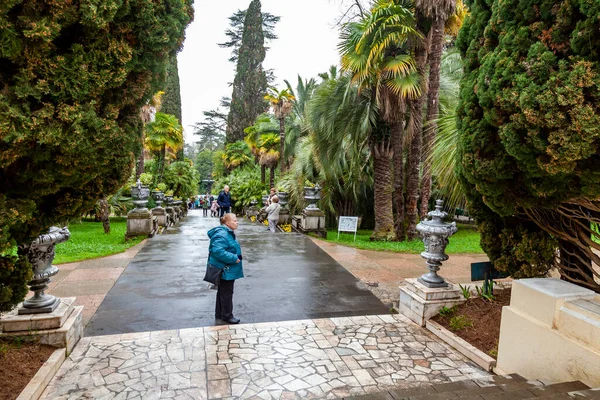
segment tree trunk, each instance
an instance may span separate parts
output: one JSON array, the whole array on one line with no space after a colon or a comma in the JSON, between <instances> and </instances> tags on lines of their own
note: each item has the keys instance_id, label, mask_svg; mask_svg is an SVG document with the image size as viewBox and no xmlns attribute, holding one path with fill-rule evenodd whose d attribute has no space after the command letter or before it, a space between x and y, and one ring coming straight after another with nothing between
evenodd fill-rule
<instances>
[{"instance_id":1,"label":"tree trunk","mask_svg":"<svg viewBox=\"0 0 600 400\"><path fill-rule=\"evenodd\" d=\"M137 162L136 175L136 182L137 180L143 172L144 174L144 145L143 147L144 140L144 136L142 136L142 148Z\"/></svg>"},{"instance_id":2,"label":"tree trunk","mask_svg":"<svg viewBox=\"0 0 600 400\"><path fill-rule=\"evenodd\" d=\"M166 155L166 147L164 144L160 151L159 160L158 177L157 181L161 181L164 172Z\"/></svg>"},{"instance_id":3,"label":"tree trunk","mask_svg":"<svg viewBox=\"0 0 600 400\"><path fill-rule=\"evenodd\" d=\"M399 121L391 125L391 140L393 152L393 159L394 183L393 198L395 214L394 217L394 225L397 241L405 241L404 218L405 205L404 190L404 166L403 155L404 125L403 127L404 113L402 116Z\"/></svg>"},{"instance_id":4,"label":"tree trunk","mask_svg":"<svg viewBox=\"0 0 600 400\"><path fill-rule=\"evenodd\" d=\"M577 245L568 241L563 240L559 240L560 256L560 266L559 270L561 275L561 279L578 285L588 287L589 283L594 281L592 269L592 262L589 256Z\"/></svg>"},{"instance_id":5,"label":"tree trunk","mask_svg":"<svg viewBox=\"0 0 600 400\"><path fill-rule=\"evenodd\" d=\"M275 187L274 183L275 179L275 170L276 166L274 166L270 168L270 175L269 188L271 188Z\"/></svg>"},{"instance_id":6,"label":"tree trunk","mask_svg":"<svg viewBox=\"0 0 600 400\"><path fill-rule=\"evenodd\" d=\"M261 183L264 185L266 181L266 167L265 165L261 165Z\"/></svg>"},{"instance_id":7,"label":"tree trunk","mask_svg":"<svg viewBox=\"0 0 600 400\"><path fill-rule=\"evenodd\" d=\"M280 171L283 175L286 169L286 163L284 154L285 148L285 122L284 118L280 118L279 120L280 124Z\"/></svg>"},{"instance_id":8,"label":"tree trunk","mask_svg":"<svg viewBox=\"0 0 600 400\"><path fill-rule=\"evenodd\" d=\"M372 146L374 169L374 203L375 227L370 240L385 240L389 241L396 240L396 236L394 228L394 223L392 201L392 188L393 184L392 167L392 151L390 143L381 142Z\"/></svg>"},{"instance_id":9,"label":"tree trunk","mask_svg":"<svg viewBox=\"0 0 600 400\"><path fill-rule=\"evenodd\" d=\"M98 199L99 207L99 220L102 222L105 235L106 234L110 234L109 205L107 200L103 195L102 197L99 201Z\"/></svg>"},{"instance_id":10,"label":"tree trunk","mask_svg":"<svg viewBox=\"0 0 600 400\"><path fill-rule=\"evenodd\" d=\"M440 67L443 48L445 19L438 17L434 22L432 26L432 38L429 59L429 82L427 106L426 127L423 138L423 170L421 190L421 206L420 213L421 219L425 219L427 215L432 183L431 159L431 155L437 132L437 124L434 119L438 118L439 110Z\"/></svg>"},{"instance_id":11,"label":"tree trunk","mask_svg":"<svg viewBox=\"0 0 600 400\"><path fill-rule=\"evenodd\" d=\"M422 151L422 127L423 123L422 118L424 100L427 93L427 81L425 77L426 49L421 46L417 46L415 50L415 57L418 73L421 78L421 95L416 99L410 102L410 118L408 128L411 140L409 148L407 174L408 178L407 185L407 207L406 211L407 225L407 235L409 240L413 240L418 238L418 233L415 228L418 222L418 209L421 155Z\"/></svg>"}]
</instances>

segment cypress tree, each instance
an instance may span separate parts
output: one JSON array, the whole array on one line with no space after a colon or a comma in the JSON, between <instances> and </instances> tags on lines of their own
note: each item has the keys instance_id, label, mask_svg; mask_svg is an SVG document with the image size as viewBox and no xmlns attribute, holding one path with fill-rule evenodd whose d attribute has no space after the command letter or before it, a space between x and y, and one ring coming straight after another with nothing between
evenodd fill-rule
<instances>
[{"instance_id":1,"label":"cypress tree","mask_svg":"<svg viewBox=\"0 0 600 400\"><path fill-rule=\"evenodd\" d=\"M471 13L456 43L465 57L465 74L461 86L461 100L458 111L459 123L458 174L469 196L471 210L479 220L483 248L499 268L523 276L540 274L555 264L555 249L560 249L559 267L563 278L599 291L591 265L592 261L600 265L600 259L592 250L599 249L597 232L600 221L600 91L600 53L594 37L600 29L600 3L581 0L493 0L473 0L470 5Z\"/></svg>"},{"instance_id":2,"label":"cypress tree","mask_svg":"<svg viewBox=\"0 0 600 400\"><path fill-rule=\"evenodd\" d=\"M252 125L256 117L267 110L268 104L264 97L267 87L267 80L265 72L262 66L265 56L263 25L260 0L253 0L250 4L246 14L236 70L226 133L226 143L232 143L244 139L244 129Z\"/></svg>"},{"instance_id":3,"label":"cypress tree","mask_svg":"<svg viewBox=\"0 0 600 400\"><path fill-rule=\"evenodd\" d=\"M106 0L102 2L55 2L28 0L11 0L0 3L0 145L0 312L8 310L24 298L27 291L26 282L31 273L31 266L25 255L32 240L55 224L60 224L89 210L101 196L115 193L130 177L136 154L141 150L142 123L139 110L163 83L166 61L182 45L185 28L193 16L192 0L137 0L134 4L117 0Z\"/></svg>"},{"instance_id":4,"label":"cypress tree","mask_svg":"<svg viewBox=\"0 0 600 400\"><path fill-rule=\"evenodd\" d=\"M176 55L171 56L167 67L165 88L164 91L165 93L162 99L161 112L173 115L176 117L180 124L182 124L181 97L180 90L180 83L179 79L177 59ZM178 161L184 161L184 149L183 145L177 151L176 157Z\"/></svg>"},{"instance_id":5,"label":"cypress tree","mask_svg":"<svg viewBox=\"0 0 600 400\"><path fill-rule=\"evenodd\" d=\"M163 97L160 111L166 114L174 115L178 120L181 125L182 121L182 111L181 104L180 83L179 79L177 58L175 55L170 58L166 74L166 80Z\"/></svg>"}]
</instances>

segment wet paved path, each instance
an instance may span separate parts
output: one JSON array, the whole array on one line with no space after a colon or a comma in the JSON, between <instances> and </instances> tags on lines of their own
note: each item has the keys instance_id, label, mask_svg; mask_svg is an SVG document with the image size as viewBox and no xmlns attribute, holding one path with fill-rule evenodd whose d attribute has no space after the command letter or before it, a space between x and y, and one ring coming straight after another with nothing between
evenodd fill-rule
<instances>
[{"instance_id":1,"label":"wet paved path","mask_svg":"<svg viewBox=\"0 0 600 400\"><path fill-rule=\"evenodd\" d=\"M107 399L152 400L162 398L189 399L332 399L381 392L387 390L485 377L489 375L425 330L400 315L381 315L278 322L124 334L82 338L40 398L44 400Z\"/></svg>"},{"instance_id":2,"label":"wet paved path","mask_svg":"<svg viewBox=\"0 0 600 400\"><path fill-rule=\"evenodd\" d=\"M271 234L257 224L244 223L240 217L240 226L236 233L243 250L245 278L235 281L234 314L245 323L280 321L381 314L389 311L362 283L305 236L298 234ZM214 312L215 294L202 279L204 275L209 243L205 232L218 224L217 218L203 218L200 211L191 210L183 224L166 235L159 235L148 241L130 263L107 295L85 330L85 336L203 327L215 325Z\"/></svg>"}]
</instances>

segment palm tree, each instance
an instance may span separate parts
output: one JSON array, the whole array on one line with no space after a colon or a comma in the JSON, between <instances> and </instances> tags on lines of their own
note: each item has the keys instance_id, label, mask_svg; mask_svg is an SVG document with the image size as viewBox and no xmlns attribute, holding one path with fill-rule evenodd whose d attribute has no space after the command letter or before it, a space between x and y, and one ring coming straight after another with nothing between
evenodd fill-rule
<instances>
[{"instance_id":1,"label":"palm tree","mask_svg":"<svg viewBox=\"0 0 600 400\"><path fill-rule=\"evenodd\" d=\"M445 201L445 205L448 209L453 210L458 207L462 208L466 206L465 194L454 173L456 162L456 154L458 139L458 133L456 125L456 109L458 104L460 80L463 74L461 54L456 50L448 50L442 57L440 71L440 94L439 98L440 108L439 117L435 120L438 130L433 147L430 152L423 155L431 164L432 174L436 179L437 192ZM426 133L430 126L425 126Z\"/></svg>"},{"instance_id":2,"label":"palm tree","mask_svg":"<svg viewBox=\"0 0 600 400\"><path fill-rule=\"evenodd\" d=\"M162 96L165 92L159 91L152 96L148 103L141 107L140 113L140 117L145 127L149 123L154 121L156 112L160 110L162 101ZM145 142L144 131L142 137L142 150L138 159L138 162L136 170L136 180L144 171L144 150L143 145Z\"/></svg>"},{"instance_id":3,"label":"palm tree","mask_svg":"<svg viewBox=\"0 0 600 400\"><path fill-rule=\"evenodd\" d=\"M289 89L284 89L279 91L275 88L269 88L268 94L263 97L269 101L273 110L275 117L279 120L280 126L280 150L279 152L281 156L280 164L281 172L285 172L286 166L285 158L283 157L285 148L285 118L292 112L292 103L295 99Z\"/></svg>"},{"instance_id":4,"label":"palm tree","mask_svg":"<svg viewBox=\"0 0 600 400\"><path fill-rule=\"evenodd\" d=\"M429 58L429 79L427 99L427 109L426 122L427 128L424 132L423 139L423 154L430 154L437 132L436 118L438 118L439 109L440 67L444 44L444 33L447 20L451 16L456 12L456 4L457 0L415 0L415 4L417 11L431 20L431 40L428 58ZM426 156L423 161L423 166L421 192L421 218L424 219L427 214L428 208L428 204L431 192L431 162Z\"/></svg>"},{"instance_id":5,"label":"palm tree","mask_svg":"<svg viewBox=\"0 0 600 400\"><path fill-rule=\"evenodd\" d=\"M256 120L254 124L243 131L246 133L244 140L247 144L255 158L255 163L261 165L261 183L265 184L265 175L266 165L260 163L260 155L261 149L259 144L261 136L265 134L279 134L279 125L274 119L272 115L266 114L261 114Z\"/></svg>"},{"instance_id":6,"label":"palm tree","mask_svg":"<svg viewBox=\"0 0 600 400\"><path fill-rule=\"evenodd\" d=\"M166 155L167 150L171 150L175 152L183 145L183 129L174 115L157 112L154 121L146 125L145 135L145 145L150 150L158 153L158 160L159 164L158 171L158 175L159 181L164 171Z\"/></svg>"},{"instance_id":7,"label":"palm tree","mask_svg":"<svg viewBox=\"0 0 600 400\"><path fill-rule=\"evenodd\" d=\"M280 137L276 134L262 134L257 143L259 151L259 164L268 168L270 168L270 172L269 187L271 188L275 186L275 169L280 161L280 151L279 153Z\"/></svg>"},{"instance_id":8,"label":"palm tree","mask_svg":"<svg viewBox=\"0 0 600 400\"><path fill-rule=\"evenodd\" d=\"M388 214L392 213L391 201L393 192L396 207L396 218L391 218L395 238L403 240L404 236L403 157L405 99L419 97L419 82L413 59L407 50L408 41L419 41L420 37L416 31L414 16L409 3L401 0L377 0L370 13L358 22L348 24L342 34L342 42L339 47L342 55L342 67L351 74L353 84L357 85L359 91L369 91L378 108L378 115L389 128L389 137L379 136L383 141L373 144L375 180L375 207L389 207L389 211L379 210L381 220L390 221ZM384 165L393 157L393 176L389 164L387 172ZM378 181L387 178L393 179L393 191L391 183ZM379 193L377 187L390 195Z\"/></svg>"},{"instance_id":9,"label":"palm tree","mask_svg":"<svg viewBox=\"0 0 600 400\"><path fill-rule=\"evenodd\" d=\"M289 163L293 162L294 153L297 147L296 144L298 140L308 134L308 130L306 124L306 111L307 105L317 85L315 78L307 79L303 79L298 74L296 89L293 89L290 83L286 80L284 80L289 91L295 99L292 103L292 112L286 124L285 150L284 159Z\"/></svg>"},{"instance_id":10,"label":"palm tree","mask_svg":"<svg viewBox=\"0 0 600 400\"><path fill-rule=\"evenodd\" d=\"M230 143L226 145L225 151L222 156L223 163L226 169L230 171L252 160L251 155L250 149L247 144L243 141L235 141L237 142Z\"/></svg>"}]
</instances>

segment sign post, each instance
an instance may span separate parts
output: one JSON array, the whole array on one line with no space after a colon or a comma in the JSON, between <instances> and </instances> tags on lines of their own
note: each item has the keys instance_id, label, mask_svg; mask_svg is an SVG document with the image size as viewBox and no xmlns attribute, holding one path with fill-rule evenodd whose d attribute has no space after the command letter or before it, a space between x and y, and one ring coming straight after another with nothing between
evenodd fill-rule
<instances>
[{"instance_id":1,"label":"sign post","mask_svg":"<svg viewBox=\"0 0 600 400\"><path fill-rule=\"evenodd\" d=\"M340 232L354 232L354 242L356 239L356 234L358 226L358 217L342 216L339 217L338 226L338 241Z\"/></svg>"}]
</instances>

